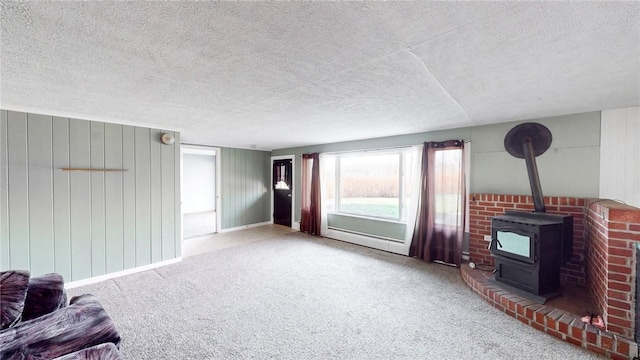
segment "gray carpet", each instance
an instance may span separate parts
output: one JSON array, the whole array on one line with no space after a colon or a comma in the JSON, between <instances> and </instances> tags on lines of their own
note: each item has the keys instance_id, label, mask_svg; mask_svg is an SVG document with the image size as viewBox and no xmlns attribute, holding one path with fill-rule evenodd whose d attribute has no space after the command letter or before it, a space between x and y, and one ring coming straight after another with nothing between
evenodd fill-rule
<instances>
[{"instance_id":1,"label":"gray carpet","mask_svg":"<svg viewBox=\"0 0 640 360\"><path fill-rule=\"evenodd\" d=\"M188 258L177 264L71 290L69 294L92 293L98 297L118 327L123 339L121 350L127 359L473 359L600 359L597 356L531 328L495 309L479 298L463 283L457 269L331 240L314 238L298 232Z\"/></svg>"}]
</instances>

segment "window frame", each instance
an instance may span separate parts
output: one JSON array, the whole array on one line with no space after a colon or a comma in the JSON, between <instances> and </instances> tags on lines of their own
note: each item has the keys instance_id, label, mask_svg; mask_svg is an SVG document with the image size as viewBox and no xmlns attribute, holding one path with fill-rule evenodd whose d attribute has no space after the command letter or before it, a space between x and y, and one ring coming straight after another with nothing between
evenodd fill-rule
<instances>
[{"instance_id":1,"label":"window frame","mask_svg":"<svg viewBox=\"0 0 640 360\"><path fill-rule=\"evenodd\" d=\"M406 186L406 176L410 175L405 173L405 166L412 161L405 158L412 153L410 147L397 148L382 150L369 150L354 152L338 153L332 154L335 163L334 174L335 178L334 187L334 209L328 212L331 213L346 216L360 217L374 220L396 222L406 224L406 202L405 195L407 191ZM398 217L382 216L378 216L370 214L353 213L342 210L342 197L341 158L367 156L378 156L380 155L396 155L398 158L398 195L397 199L398 213Z\"/></svg>"}]
</instances>

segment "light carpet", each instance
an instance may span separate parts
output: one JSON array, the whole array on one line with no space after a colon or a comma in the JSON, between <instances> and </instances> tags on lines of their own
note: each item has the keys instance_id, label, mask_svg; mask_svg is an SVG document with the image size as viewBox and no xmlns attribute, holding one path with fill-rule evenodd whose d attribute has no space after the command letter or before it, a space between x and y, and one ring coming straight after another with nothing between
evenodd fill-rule
<instances>
[{"instance_id":1,"label":"light carpet","mask_svg":"<svg viewBox=\"0 0 640 360\"><path fill-rule=\"evenodd\" d=\"M69 294L94 293L117 325L123 339L121 350L127 359L535 359L601 359L594 354L559 340L525 325L490 306L471 291L463 282L457 269L328 239L312 237L301 233L289 234L186 258L182 262L148 271L70 290Z\"/></svg>"}]
</instances>

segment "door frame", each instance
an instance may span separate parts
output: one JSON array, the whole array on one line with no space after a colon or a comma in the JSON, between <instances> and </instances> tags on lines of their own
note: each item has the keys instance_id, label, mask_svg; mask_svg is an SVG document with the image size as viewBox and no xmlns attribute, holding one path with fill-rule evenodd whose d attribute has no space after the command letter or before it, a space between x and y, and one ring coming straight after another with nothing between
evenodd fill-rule
<instances>
[{"instance_id":1,"label":"door frame","mask_svg":"<svg viewBox=\"0 0 640 360\"><path fill-rule=\"evenodd\" d=\"M270 167L270 175L269 184L271 195L271 223L274 224L274 200L273 177L273 164L275 160L279 160L290 159L292 162L292 187L291 192L292 196L291 207L291 228L299 231L300 227L299 223L294 221L295 217L294 208L295 210L295 192L297 188L296 181L296 176L295 155L282 155L278 156L271 156Z\"/></svg>"},{"instance_id":2,"label":"door frame","mask_svg":"<svg viewBox=\"0 0 640 360\"><path fill-rule=\"evenodd\" d=\"M183 178L183 159L185 154L193 154L211 156L215 156L215 168L216 174L215 178L216 216L216 221L214 233L218 233L220 229L221 215L221 149L222 148L198 145L189 145L181 144L180 149L180 158L181 200L183 191L182 187L184 183ZM181 226L181 238L184 242L184 226ZM184 213L181 205L181 222L183 225Z\"/></svg>"}]
</instances>

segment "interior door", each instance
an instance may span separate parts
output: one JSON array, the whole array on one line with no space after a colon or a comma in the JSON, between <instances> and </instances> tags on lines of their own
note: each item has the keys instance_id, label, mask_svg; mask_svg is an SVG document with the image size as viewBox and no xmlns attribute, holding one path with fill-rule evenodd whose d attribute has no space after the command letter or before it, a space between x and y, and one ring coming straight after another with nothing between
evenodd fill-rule
<instances>
[{"instance_id":1,"label":"interior door","mask_svg":"<svg viewBox=\"0 0 640 360\"><path fill-rule=\"evenodd\" d=\"M273 211L274 223L286 226L291 227L292 205L292 193L293 189L292 178L292 163L291 159L273 160L273 176L272 185L274 197L274 207Z\"/></svg>"}]
</instances>

